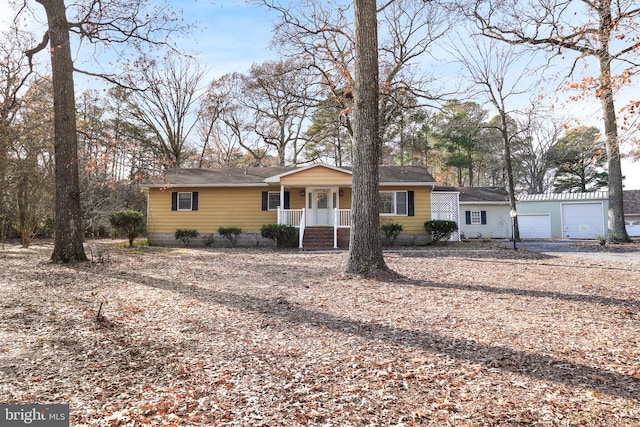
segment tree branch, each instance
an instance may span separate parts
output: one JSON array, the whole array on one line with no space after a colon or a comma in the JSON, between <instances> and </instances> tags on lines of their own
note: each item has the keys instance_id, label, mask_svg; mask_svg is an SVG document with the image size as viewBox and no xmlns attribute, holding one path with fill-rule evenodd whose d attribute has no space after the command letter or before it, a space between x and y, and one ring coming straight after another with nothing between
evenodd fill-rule
<instances>
[{"instance_id":1,"label":"tree branch","mask_svg":"<svg viewBox=\"0 0 640 427\"><path fill-rule=\"evenodd\" d=\"M45 49L49 42L49 30L46 30L40 43L35 47L24 52L27 58L28 58L28 62L30 70L33 71L33 66L32 61L35 54Z\"/></svg>"}]
</instances>

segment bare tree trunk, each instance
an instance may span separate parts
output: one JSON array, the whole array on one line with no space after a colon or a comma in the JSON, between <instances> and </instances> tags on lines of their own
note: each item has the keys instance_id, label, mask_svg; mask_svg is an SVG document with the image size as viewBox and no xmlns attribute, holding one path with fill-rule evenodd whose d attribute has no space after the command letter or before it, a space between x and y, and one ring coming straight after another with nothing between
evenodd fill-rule
<instances>
[{"instance_id":1,"label":"bare tree trunk","mask_svg":"<svg viewBox=\"0 0 640 427\"><path fill-rule=\"evenodd\" d=\"M69 26L66 16L64 0L37 0L45 9L48 22L49 44L50 48L54 97L54 142L55 164L55 226L54 247L51 262L75 262L87 260L83 245L79 183L75 103L73 68L69 37Z\"/></svg>"},{"instance_id":2,"label":"bare tree trunk","mask_svg":"<svg viewBox=\"0 0 640 427\"><path fill-rule=\"evenodd\" d=\"M510 208L511 210L516 211L515 183L513 171L510 139L508 134L507 115L503 108L499 108L501 123L501 127L500 131L503 138L505 162L505 166L507 174L508 188ZM515 242L520 240L517 217L513 219L513 238ZM497 106L497 102L493 104Z\"/></svg>"},{"instance_id":3,"label":"bare tree trunk","mask_svg":"<svg viewBox=\"0 0 640 427\"><path fill-rule=\"evenodd\" d=\"M371 273L388 269L383 258L380 234L379 202L379 163L381 147L379 125L378 96L379 92L378 75L378 56L376 0L354 0L355 24L355 93L354 116L353 169L352 223L348 264L346 268L346 273Z\"/></svg>"},{"instance_id":4,"label":"bare tree trunk","mask_svg":"<svg viewBox=\"0 0 640 427\"><path fill-rule=\"evenodd\" d=\"M609 176L608 185L608 199L609 203L608 212L608 229L611 234L610 239L615 241L628 242L630 239L626 231L624 218L622 174L621 166L619 145L616 120L616 115L611 82L607 81L610 77L610 60L607 58L599 58L600 64L600 73L603 81L599 94L604 116L605 144L608 163L608 172Z\"/></svg>"}]
</instances>

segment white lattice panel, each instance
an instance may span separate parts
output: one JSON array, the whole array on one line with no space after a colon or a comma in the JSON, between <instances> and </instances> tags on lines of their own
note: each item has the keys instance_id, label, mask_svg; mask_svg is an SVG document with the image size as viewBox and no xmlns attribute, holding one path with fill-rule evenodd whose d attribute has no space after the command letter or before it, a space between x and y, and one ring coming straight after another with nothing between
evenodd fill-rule
<instances>
[{"instance_id":1,"label":"white lattice panel","mask_svg":"<svg viewBox=\"0 0 640 427\"><path fill-rule=\"evenodd\" d=\"M432 220L445 220L454 221L459 224L459 192L431 192L431 204ZM459 241L460 237L459 232L457 232L452 234L450 241Z\"/></svg>"}]
</instances>

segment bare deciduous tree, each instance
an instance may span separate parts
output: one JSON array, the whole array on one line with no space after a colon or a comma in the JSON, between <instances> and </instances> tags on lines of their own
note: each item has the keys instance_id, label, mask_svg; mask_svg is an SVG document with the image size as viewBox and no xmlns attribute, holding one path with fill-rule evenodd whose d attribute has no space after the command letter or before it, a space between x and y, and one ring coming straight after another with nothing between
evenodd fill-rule
<instances>
[{"instance_id":1,"label":"bare deciduous tree","mask_svg":"<svg viewBox=\"0 0 640 427\"><path fill-rule=\"evenodd\" d=\"M23 103L22 97L28 88L32 73L23 52L26 44L31 43L31 37L14 29L1 33L0 52L0 238L3 242L10 222L14 219L15 207L15 198L11 187L12 177L10 171L11 163L10 153L17 136L15 125L16 118Z\"/></svg>"},{"instance_id":2,"label":"bare deciduous tree","mask_svg":"<svg viewBox=\"0 0 640 427\"><path fill-rule=\"evenodd\" d=\"M517 136L517 128L510 124L509 116L516 112L514 108L514 98L528 94L536 84L537 68L532 66L533 56L522 49L517 50L515 45L500 45L497 40L476 37L471 37L470 44L464 44L453 47L453 52L457 59L463 66L475 87L486 100L490 102L497 112L498 120L492 122L494 127L501 134L504 164L507 177L507 188L509 195L510 209L516 211L516 196L515 191L516 181L514 175L512 148L512 142ZM519 240L518 220L514 218L514 239Z\"/></svg>"},{"instance_id":3,"label":"bare deciduous tree","mask_svg":"<svg viewBox=\"0 0 640 427\"><path fill-rule=\"evenodd\" d=\"M269 146L265 146L264 141L255 131L253 119L253 111L245 104L244 88L245 76L239 73L231 73L223 76L211 83L203 101L203 122L210 128L214 139L208 143L210 149L217 153L216 157L223 160L223 165L234 166L266 166L271 163L269 157ZM244 153L239 153L239 148L247 152L248 156L243 156ZM228 164L229 160L236 164Z\"/></svg>"},{"instance_id":4,"label":"bare deciduous tree","mask_svg":"<svg viewBox=\"0 0 640 427\"><path fill-rule=\"evenodd\" d=\"M418 72L417 63L450 28L451 15L438 2L418 2L410 0L394 0L383 5L376 14L380 27L379 60L379 115L380 133L383 139L387 136L387 128L398 116L397 112L401 109L419 108L427 100L432 100L440 97L434 83L436 79L426 73ZM355 54L353 28L353 6L348 1L340 0L325 1L313 0L302 5L292 4L283 5L271 0L262 0L266 5L280 14L280 18L275 27L274 44L280 46L285 55L303 60L324 85L326 97L332 97L339 105L343 117L336 117L336 123L352 132L351 113L353 106L353 89Z\"/></svg>"},{"instance_id":5,"label":"bare deciduous tree","mask_svg":"<svg viewBox=\"0 0 640 427\"><path fill-rule=\"evenodd\" d=\"M170 14L164 5L149 10L142 0L85 0L71 4L68 11L64 0L34 0L43 7L47 18L47 27L40 43L25 53L30 61L35 54L48 48L50 56L53 83L55 175L55 227L54 248L51 258L53 262L70 262L83 261L87 259L83 246L83 235L78 168L78 145L76 127L74 72L82 72L75 68L71 50L71 35L77 36L74 41L91 43L95 48L99 46L114 49L124 43L140 52L142 47L149 44L165 44L167 35L177 27L176 16ZM88 74L114 80L114 74L83 71ZM29 0L23 0L22 13L29 13ZM67 20L67 12L71 16L71 20Z\"/></svg>"},{"instance_id":6,"label":"bare deciduous tree","mask_svg":"<svg viewBox=\"0 0 640 427\"><path fill-rule=\"evenodd\" d=\"M288 164L297 165L299 156L307 143L304 131L310 108L316 101L315 86L312 75L297 61L289 59L280 61L269 61L252 67L248 75L244 79L244 94L243 101L252 113L254 130L267 145L274 147L277 153L279 166L284 166Z\"/></svg>"},{"instance_id":7,"label":"bare deciduous tree","mask_svg":"<svg viewBox=\"0 0 640 427\"><path fill-rule=\"evenodd\" d=\"M552 151L554 147L564 134L567 126L566 121L558 118L551 112L546 112L533 106L519 116L519 127L522 131L519 138L522 142L519 149L514 154L515 163L520 171L519 178L519 189L525 193L530 194L546 193L550 190L553 179Z\"/></svg>"},{"instance_id":8,"label":"bare deciduous tree","mask_svg":"<svg viewBox=\"0 0 640 427\"><path fill-rule=\"evenodd\" d=\"M178 168L184 165L190 148L188 142L190 136L197 123L197 104L202 92L200 86L207 69L193 59L180 57L173 52L161 61L153 61L149 63L138 62L139 73L134 73L141 79L136 86L144 89L132 91L127 99L129 115L150 132L151 136L147 141L147 149L151 151L157 159L162 159L165 168L174 167Z\"/></svg>"},{"instance_id":9,"label":"bare deciduous tree","mask_svg":"<svg viewBox=\"0 0 640 427\"><path fill-rule=\"evenodd\" d=\"M473 14L483 34L489 37L512 44L528 45L533 49L542 49L564 59L568 51L576 54L569 66L568 78L572 78L577 74L579 65L591 58L598 62L597 76L580 75L568 87L592 94L598 98L602 108L605 142L608 162L609 184L609 228L613 241L629 241L624 221L621 163L615 102L615 92L628 83L639 65L638 56L640 45L638 41L639 31L640 8L635 0L530 0L522 2L497 3L491 0L476 0L473 10Z\"/></svg>"},{"instance_id":10,"label":"bare deciduous tree","mask_svg":"<svg viewBox=\"0 0 640 427\"><path fill-rule=\"evenodd\" d=\"M50 79L41 78L33 82L30 89L22 98L23 103L16 125L18 129L11 150L11 173L18 211L18 225L22 247L30 246L34 234L52 212L51 184L53 156L52 149L53 141L51 93L52 89Z\"/></svg>"}]
</instances>

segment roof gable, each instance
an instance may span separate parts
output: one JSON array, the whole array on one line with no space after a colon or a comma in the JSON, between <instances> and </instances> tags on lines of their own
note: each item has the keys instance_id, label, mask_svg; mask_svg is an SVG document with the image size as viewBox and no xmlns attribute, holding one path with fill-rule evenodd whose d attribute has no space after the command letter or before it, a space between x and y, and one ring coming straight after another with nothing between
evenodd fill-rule
<instances>
[{"instance_id":1,"label":"roof gable","mask_svg":"<svg viewBox=\"0 0 640 427\"><path fill-rule=\"evenodd\" d=\"M330 181L337 181L351 184L351 178L352 172L345 169L322 164L316 164L314 165L292 169L277 175L271 176L265 179L265 182L270 183L284 184L288 183L295 184L312 181L320 179L327 179Z\"/></svg>"}]
</instances>

